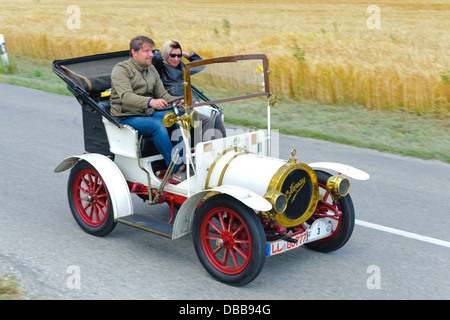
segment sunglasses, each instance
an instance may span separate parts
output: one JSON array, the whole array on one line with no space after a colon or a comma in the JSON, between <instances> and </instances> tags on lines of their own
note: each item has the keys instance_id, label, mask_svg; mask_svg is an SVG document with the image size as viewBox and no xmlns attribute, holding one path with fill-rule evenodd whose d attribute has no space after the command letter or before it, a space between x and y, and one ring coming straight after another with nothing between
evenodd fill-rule
<instances>
[{"instance_id":1,"label":"sunglasses","mask_svg":"<svg viewBox=\"0 0 450 320\"><path fill-rule=\"evenodd\" d=\"M177 57L180 58L182 57L182 54L170 54L170 57L173 58Z\"/></svg>"}]
</instances>

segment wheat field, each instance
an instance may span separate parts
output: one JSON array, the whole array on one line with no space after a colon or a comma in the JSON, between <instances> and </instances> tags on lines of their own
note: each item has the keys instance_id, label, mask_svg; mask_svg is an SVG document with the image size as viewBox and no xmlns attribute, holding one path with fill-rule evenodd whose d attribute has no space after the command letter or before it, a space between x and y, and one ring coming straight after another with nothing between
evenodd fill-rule
<instances>
[{"instance_id":1,"label":"wheat field","mask_svg":"<svg viewBox=\"0 0 450 320\"><path fill-rule=\"evenodd\" d=\"M129 1L92 1L22 0L10 1L0 0L0 33L5 34L7 51L47 59L58 59L128 49L129 40L136 35L147 35L154 39L157 47L169 39L180 41L184 50L194 50L204 58L226 55L250 53L264 53L269 57L271 89L275 94L296 99L311 99L328 103L349 103L375 110L404 110L448 115L450 108L450 1L429 0L425 1L413 0L390 2L382 0L372 1L255 0L241 1L236 0L220 1L215 0ZM375 5L380 11L367 11L370 5Z\"/></svg>"}]
</instances>

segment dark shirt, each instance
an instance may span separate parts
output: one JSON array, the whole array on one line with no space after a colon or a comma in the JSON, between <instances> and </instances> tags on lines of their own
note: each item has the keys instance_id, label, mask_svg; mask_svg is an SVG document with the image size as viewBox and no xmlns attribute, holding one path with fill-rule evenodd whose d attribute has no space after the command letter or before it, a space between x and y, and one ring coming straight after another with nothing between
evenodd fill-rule
<instances>
[{"instance_id":1,"label":"dark shirt","mask_svg":"<svg viewBox=\"0 0 450 320\"><path fill-rule=\"evenodd\" d=\"M152 62L159 74L165 88L171 96L184 96L183 77L183 71L186 65L181 61L176 67L172 67L166 63L164 61L159 50L157 49L153 50L154 56ZM191 55L188 59L190 62L195 61L202 60L202 58L193 51ZM192 69L191 74L195 73ZM201 70L194 70L197 72Z\"/></svg>"}]
</instances>

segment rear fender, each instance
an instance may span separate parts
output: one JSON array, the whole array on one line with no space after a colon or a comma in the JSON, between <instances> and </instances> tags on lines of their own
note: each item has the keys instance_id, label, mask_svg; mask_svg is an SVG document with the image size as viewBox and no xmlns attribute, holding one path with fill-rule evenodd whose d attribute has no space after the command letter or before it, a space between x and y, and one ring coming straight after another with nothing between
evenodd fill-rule
<instances>
[{"instance_id":1,"label":"rear fender","mask_svg":"<svg viewBox=\"0 0 450 320\"><path fill-rule=\"evenodd\" d=\"M58 173L72 168L78 161L83 160L88 162L98 171L107 187L110 194L111 200L113 206L115 219L124 216L131 215L133 212L131 197L127 183L120 170L112 160L105 156L100 154L91 153L65 158L54 170L54 172Z\"/></svg>"},{"instance_id":2,"label":"rear fender","mask_svg":"<svg viewBox=\"0 0 450 320\"><path fill-rule=\"evenodd\" d=\"M175 219L173 227L172 239L176 239L190 233L192 229L193 219L196 209L203 198L210 192L216 192L222 194L227 194L256 211L268 211L272 209L272 205L265 199L261 196L247 189L237 186L225 185L198 192L186 200L180 208Z\"/></svg>"},{"instance_id":3,"label":"rear fender","mask_svg":"<svg viewBox=\"0 0 450 320\"><path fill-rule=\"evenodd\" d=\"M349 177L358 180L369 180L371 176L367 173L359 169L344 164L329 162L317 162L315 163L311 163L307 165L314 169L316 168L327 169L332 170Z\"/></svg>"}]
</instances>

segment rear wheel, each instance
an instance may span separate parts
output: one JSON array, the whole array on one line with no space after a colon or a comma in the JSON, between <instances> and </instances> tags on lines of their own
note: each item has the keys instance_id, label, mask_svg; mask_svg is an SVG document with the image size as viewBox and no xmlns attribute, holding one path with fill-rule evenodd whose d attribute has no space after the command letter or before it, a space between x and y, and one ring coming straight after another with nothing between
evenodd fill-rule
<instances>
[{"instance_id":1,"label":"rear wheel","mask_svg":"<svg viewBox=\"0 0 450 320\"><path fill-rule=\"evenodd\" d=\"M71 170L68 182L68 194L69 204L73 215L76 221L83 230L90 234L97 236L103 236L111 232L116 225L113 209L108 189L98 171L88 162L81 160Z\"/></svg>"},{"instance_id":2,"label":"rear wheel","mask_svg":"<svg viewBox=\"0 0 450 320\"><path fill-rule=\"evenodd\" d=\"M316 219L323 218L332 223L333 227L332 233L329 237L313 242L305 244L306 247L313 250L323 252L330 252L340 249L350 238L353 231L355 220L355 212L352 200L349 194L347 196L339 198L339 200L335 203L326 188L326 183L331 174L323 171L315 171L318 179L319 190L322 200L318 202L315 212L307 222L307 224L312 224Z\"/></svg>"},{"instance_id":3,"label":"rear wheel","mask_svg":"<svg viewBox=\"0 0 450 320\"><path fill-rule=\"evenodd\" d=\"M227 195L217 195L206 200L201 206L194 216L193 235L194 246L199 260L208 272L219 281L232 285L239 286L248 283L257 277L264 265L265 259L265 234L261 222L253 210L235 199Z\"/></svg>"}]
</instances>

